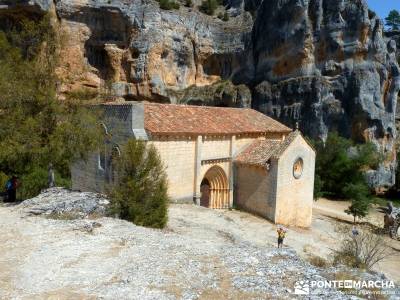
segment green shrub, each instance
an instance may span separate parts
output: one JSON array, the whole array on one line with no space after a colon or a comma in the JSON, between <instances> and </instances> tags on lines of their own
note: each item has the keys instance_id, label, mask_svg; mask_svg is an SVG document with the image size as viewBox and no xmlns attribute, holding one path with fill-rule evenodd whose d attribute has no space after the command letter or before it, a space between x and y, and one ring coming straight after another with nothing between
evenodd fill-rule
<instances>
[{"instance_id":1,"label":"green shrub","mask_svg":"<svg viewBox=\"0 0 400 300\"><path fill-rule=\"evenodd\" d=\"M220 12L218 15L218 18L225 22L229 20L229 16L227 12L225 10L225 13Z\"/></svg>"},{"instance_id":2,"label":"green shrub","mask_svg":"<svg viewBox=\"0 0 400 300\"><path fill-rule=\"evenodd\" d=\"M18 194L17 198L23 200L31 198L37 195L44 189L48 188L48 169L37 167L25 173L19 178L19 182L20 186L17 190ZM56 172L55 175L55 180L56 186L60 187L71 188L71 183L69 178L63 178L60 174Z\"/></svg>"},{"instance_id":3,"label":"green shrub","mask_svg":"<svg viewBox=\"0 0 400 300\"><path fill-rule=\"evenodd\" d=\"M185 6L188 7L193 7L193 3L192 0L185 0Z\"/></svg>"},{"instance_id":4,"label":"green shrub","mask_svg":"<svg viewBox=\"0 0 400 300\"><path fill-rule=\"evenodd\" d=\"M7 180L8 182L9 177L4 173L0 171L0 192L1 192L5 191L5 187Z\"/></svg>"},{"instance_id":5,"label":"green shrub","mask_svg":"<svg viewBox=\"0 0 400 300\"><path fill-rule=\"evenodd\" d=\"M159 0L159 4L161 9L168 10L175 9L179 9L180 6L178 2L169 0Z\"/></svg>"},{"instance_id":6,"label":"green shrub","mask_svg":"<svg viewBox=\"0 0 400 300\"><path fill-rule=\"evenodd\" d=\"M209 15L214 15L215 11L218 6L218 4L217 0L203 0L201 6L200 5L200 10L204 13L208 14Z\"/></svg>"},{"instance_id":7,"label":"green shrub","mask_svg":"<svg viewBox=\"0 0 400 300\"><path fill-rule=\"evenodd\" d=\"M27 173L22 175L19 179L20 187L17 189L18 193L18 199L28 199L38 195L41 191L47 187L47 170L42 168L36 168Z\"/></svg>"},{"instance_id":8,"label":"green shrub","mask_svg":"<svg viewBox=\"0 0 400 300\"><path fill-rule=\"evenodd\" d=\"M167 217L168 203L166 174L162 166L161 160L154 146L149 146L143 141L130 139L123 147L121 156L117 162L116 180L111 187L109 194L111 201L111 212L118 215L121 218L142 226L157 228L163 228L167 222Z\"/></svg>"}]
</instances>

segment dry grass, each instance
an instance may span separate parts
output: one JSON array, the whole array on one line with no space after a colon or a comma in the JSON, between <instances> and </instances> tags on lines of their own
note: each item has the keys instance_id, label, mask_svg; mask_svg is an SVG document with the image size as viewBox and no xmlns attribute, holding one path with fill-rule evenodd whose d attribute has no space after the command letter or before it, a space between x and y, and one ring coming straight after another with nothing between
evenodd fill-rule
<instances>
[{"instance_id":1,"label":"dry grass","mask_svg":"<svg viewBox=\"0 0 400 300\"><path fill-rule=\"evenodd\" d=\"M316 267L321 268L326 268L332 265L331 264L327 259L326 259L316 255L309 254L308 258L307 259L310 264Z\"/></svg>"},{"instance_id":2,"label":"dry grass","mask_svg":"<svg viewBox=\"0 0 400 300\"><path fill-rule=\"evenodd\" d=\"M47 214L47 218L57 220L73 220L80 219L81 217L80 215L74 212L64 212L62 213L50 213L48 216Z\"/></svg>"}]
</instances>

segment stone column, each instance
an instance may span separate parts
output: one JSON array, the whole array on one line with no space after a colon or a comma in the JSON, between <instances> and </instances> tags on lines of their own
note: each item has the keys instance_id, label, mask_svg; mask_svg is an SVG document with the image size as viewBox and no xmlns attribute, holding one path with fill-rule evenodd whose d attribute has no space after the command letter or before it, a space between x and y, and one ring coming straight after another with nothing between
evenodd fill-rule
<instances>
[{"instance_id":1,"label":"stone column","mask_svg":"<svg viewBox=\"0 0 400 300\"><path fill-rule=\"evenodd\" d=\"M200 205L200 199L201 195L200 186L202 178L200 178L201 164L201 155L202 137L203 136L199 135L196 140L195 150L194 173L194 190L193 201L198 205Z\"/></svg>"},{"instance_id":2,"label":"stone column","mask_svg":"<svg viewBox=\"0 0 400 300\"><path fill-rule=\"evenodd\" d=\"M228 190L229 203L229 207L233 207L233 192L234 186L233 177L233 157L235 153L236 149L235 147L236 137L234 134L231 138L230 145L230 157L231 159L229 163L228 180L228 184L229 192Z\"/></svg>"}]
</instances>

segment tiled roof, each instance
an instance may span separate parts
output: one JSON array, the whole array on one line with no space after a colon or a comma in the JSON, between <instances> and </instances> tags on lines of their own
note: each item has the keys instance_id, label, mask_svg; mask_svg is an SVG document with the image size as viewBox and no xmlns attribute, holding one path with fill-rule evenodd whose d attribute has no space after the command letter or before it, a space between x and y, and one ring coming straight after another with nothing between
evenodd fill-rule
<instances>
[{"instance_id":1,"label":"tiled roof","mask_svg":"<svg viewBox=\"0 0 400 300\"><path fill-rule=\"evenodd\" d=\"M300 131L297 130L292 132L286 137L284 141L268 140L256 140L251 144L236 157L235 161L239 163L252 165L265 166L268 160L272 158L279 158L293 141L297 136L301 135Z\"/></svg>"},{"instance_id":2,"label":"tiled roof","mask_svg":"<svg viewBox=\"0 0 400 300\"><path fill-rule=\"evenodd\" d=\"M151 133L160 134L227 134L250 133L271 133L276 132L289 133L291 129L269 117L255 110L246 108L234 108L199 106L181 105L150 103L144 103L145 117L145 129Z\"/></svg>"}]
</instances>

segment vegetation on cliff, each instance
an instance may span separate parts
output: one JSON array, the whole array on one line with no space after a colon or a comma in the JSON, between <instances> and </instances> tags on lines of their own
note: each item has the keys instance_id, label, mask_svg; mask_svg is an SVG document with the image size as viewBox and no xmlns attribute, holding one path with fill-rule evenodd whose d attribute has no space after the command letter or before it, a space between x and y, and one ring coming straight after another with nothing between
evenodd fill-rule
<instances>
[{"instance_id":1,"label":"vegetation on cliff","mask_svg":"<svg viewBox=\"0 0 400 300\"><path fill-rule=\"evenodd\" d=\"M163 167L158 153L154 146L148 145L143 141L139 140L130 139L123 147L121 156L116 163L116 168L115 181L109 194L111 200L112 212L121 218L142 226L157 228L162 228L166 225L168 216L167 213L169 199L167 193L167 183L166 174Z\"/></svg>"},{"instance_id":2,"label":"vegetation on cliff","mask_svg":"<svg viewBox=\"0 0 400 300\"><path fill-rule=\"evenodd\" d=\"M178 2L169 0L158 0L160 7L160 8L165 10L178 9L180 8L180 4Z\"/></svg>"},{"instance_id":3,"label":"vegetation on cliff","mask_svg":"<svg viewBox=\"0 0 400 300\"><path fill-rule=\"evenodd\" d=\"M315 174L315 197L326 196L341 199L351 199L352 203L346 212L354 217L364 217L367 213L372 199L370 189L367 183L364 172L369 169L374 169L378 166L382 159L375 147L372 143L360 144L354 145L352 141L339 136L336 132L329 134L325 143L316 141L315 145L317 153Z\"/></svg>"},{"instance_id":4,"label":"vegetation on cliff","mask_svg":"<svg viewBox=\"0 0 400 300\"><path fill-rule=\"evenodd\" d=\"M59 82L55 72L58 60L58 55L61 38L55 26L51 24L50 17L46 15L42 20L37 22L24 19L20 20L12 29L6 32L0 31L0 99L0 178L4 179L14 174L20 177L21 187L19 191L19 197L23 199L31 197L39 193L47 184L47 170L49 163L53 164L59 184L67 185L70 174L69 165L75 160L83 157L97 145L97 128L94 116L74 101L57 101L56 90Z\"/></svg>"},{"instance_id":5,"label":"vegetation on cliff","mask_svg":"<svg viewBox=\"0 0 400 300\"><path fill-rule=\"evenodd\" d=\"M200 7L199 7L202 12L209 15L214 15L215 12L219 5L222 5L222 1L220 0L203 0Z\"/></svg>"},{"instance_id":6,"label":"vegetation on cliff","mask_svg":"<svg viewBox=\"0 0 400 300\"><path fill-rule=\"evenodd\" d=\"M400 28L400 15L399 11L395 10L391 10L389 13L389 14L385 19L387 27L388 25L392 31L399 30Z\"/></svg>"}]
</instances>

